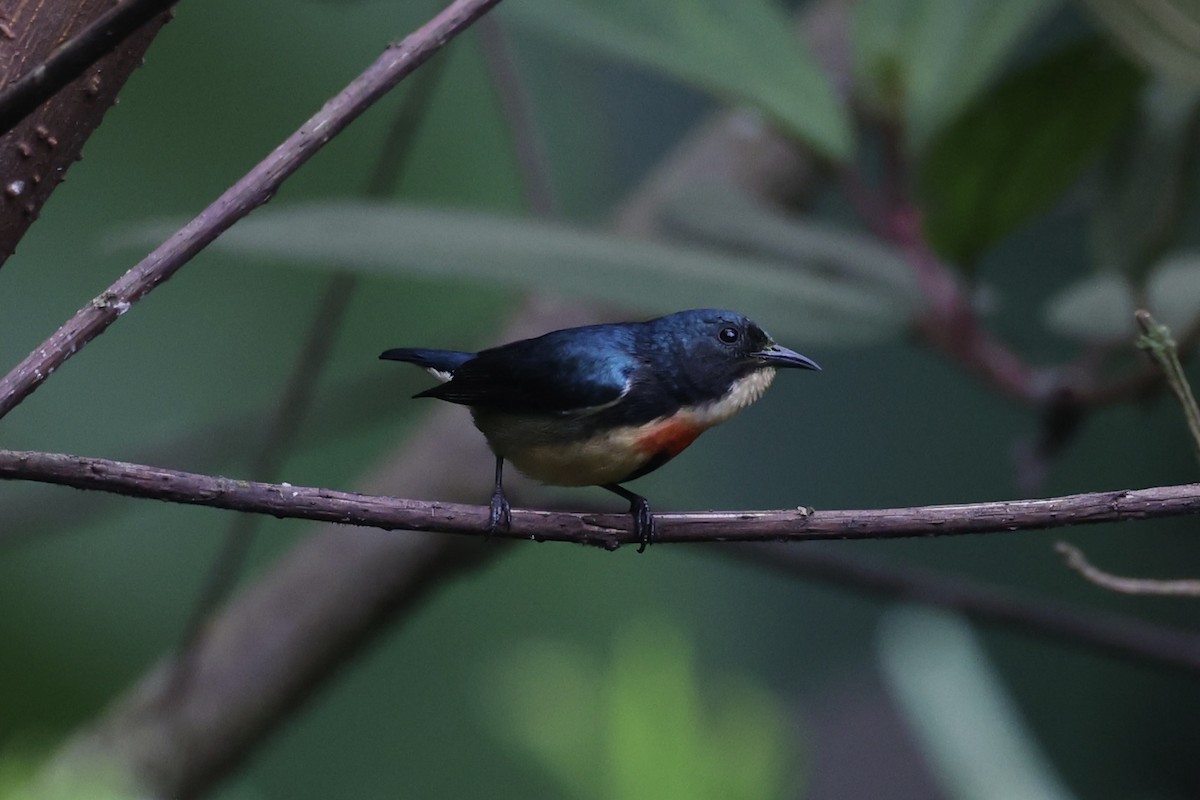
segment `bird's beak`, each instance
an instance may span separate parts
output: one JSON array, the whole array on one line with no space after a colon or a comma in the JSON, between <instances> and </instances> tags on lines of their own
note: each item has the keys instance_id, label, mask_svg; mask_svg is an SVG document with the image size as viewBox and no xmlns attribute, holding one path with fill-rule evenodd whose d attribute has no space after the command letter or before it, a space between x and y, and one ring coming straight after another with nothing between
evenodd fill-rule
<instances>
[{"instance_id":1,"label":"bird's beak","mask_svg":"<svg viewBox=\"0 0 1200 800\"><path fill-rule=\"evenodd\" d=\"M771 344L770 346L760 351L753 353L753 357L757 359L766 366L781 368L798 368L816 370L822 369L817 363L803 355L777 344Z\"/></svg>"}]
</instances>

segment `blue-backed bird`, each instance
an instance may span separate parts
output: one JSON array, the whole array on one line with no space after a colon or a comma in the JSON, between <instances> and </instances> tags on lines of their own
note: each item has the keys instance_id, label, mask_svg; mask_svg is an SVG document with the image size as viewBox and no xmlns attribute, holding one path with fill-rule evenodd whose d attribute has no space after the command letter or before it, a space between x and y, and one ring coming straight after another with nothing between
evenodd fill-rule
<instances>
[{"instance_id":1,"label":"blue-backed bird","mask_svg":"<svg viewBox=\"0 0 1200 800\"><path fill-rule=\"evenodd\" d=\"M643 322L592 325L560 330L474 353L432 349L400 348L384 351L379 358L411 363L426 369L443 383L415 395L466 405L496 457L494 488L490 503L489 531L511 524L511 509L503 489L503 467L506 459L523 473L546 484L562 486L600 486L628 500L640 553L652 539L654 523L647 499L621 486L662 466L689 446L700 434L755 402L772 383L777 368L821 369L813 360L777 344L759 325L741 314L720 308L683 311Z\"/></svg>"}]
</instances>

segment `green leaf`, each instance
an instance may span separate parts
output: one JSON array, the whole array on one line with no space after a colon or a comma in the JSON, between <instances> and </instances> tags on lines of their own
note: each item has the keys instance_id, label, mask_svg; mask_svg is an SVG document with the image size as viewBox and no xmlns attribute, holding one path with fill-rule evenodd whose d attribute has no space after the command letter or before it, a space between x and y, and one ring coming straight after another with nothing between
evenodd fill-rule
<instances>
[{"instance_id":1,"label":"green leaf","mask_svg":"<svg viewBox=\"0 0 1200 800\"><path fill-rule=\"evenodd\" d=\"M1095 213L1092 220L1093 251L1098 264L1104 269L1115 269L1140 279L1175 241L1188 217L1186 210L1196 178L1195 166L1200 160L1200 91L1159 81L1150 84L1142 94L1136 129L1114 149L1105 166Z\"/></svg>"},{"instance_id":2,"label":"green leaf","mask_svg":"<svg viewBox=\"0 0 1200 800\"><path fill-rule=\"evenodd\" d=\"M1181 336L1200 321L1200 252L1176 253L1164 260L1150 273L1146 288L1147 304L1157 320L1171 329L1176 336Z\"/></svg>"},{"instance_id":3,"label":"green leaf","mask_svg":"<svg viewBox=\"0 0 1200 800\"><path fill-rule=\"evenodd\" d=\"M1132 338L1135 333L1133 315L1135 308L1134 294L1126 276L1113 272L1103 272L1074 284L1057 295L1046 305L1043 315L1047 328L1067 337L1090 343L1109 343Z\"/></svg>"},{"instance_id":4,"label":"green leaf","mask_svg":"<svg viewBox=\"0 0 1200 800\"><path fill-rule=\"evenodd\" d=\"M944 790L942 795L965 800L1072 800L1072 795L1039 745L969 625L960 618L940 611L904 607L885 616L877 642L885 681Z\"/></svg>"},{"instance_id":5,"label":"green leaf","mask_svg":"<svg viewBox=\"0 0 1200 800\"><path fill-rule=\"evenodd\" d=\"M450 211L356 202L265 210L245 220L218 239L214 246L224 251L312 267L397 275L416 275L443 280L474 280L613 303L643 313L661 313L689 307L728 306L753 316L778 337L801 343L856 344L896 336L916 312L911 300L885 287L822 274L815 269L771 259L734 255L699 246L644 242L570 226L462 211ZM143 237L151 240L163 230L157 226Z\"/></svg>"},{"instance_id":6,"label":"green leaf","mask_svg":"<svg viewBox=\"0 0 1200 800\"><path fill-rule=\"evenodd\" d=\"M855 5L852 32L855 61L856 83L868 103L886 115L904 123L908 143L913 152L921 152L937 132L963 109L995 76L1022 37L1057 7L1059 3L1033 0L864 0Z\"/></svg>"},{"instance_id":7,"label":"green leaf","mask_svg":"<svg viewBox=\"0 0 1200 800\"><path fill-rule=\"evenodd\" d=\"M793 25L772 0L521 0L505 7L519 21L536 30L569 40L605 54L653 68L723 97L755 107L822 155L835 160L846 160L853 150L853 136L846 109L836 97L822 70L793 31Z\"/></svg>"},{"instance_id":8,"label":"green leaf","mask_svg":"<svg viewBox=\"0 0 1200 800\"><path fill-rule=\"evenodd\" d=\"M1089 9L1107 33L1138 61L1166 78L1193 86L1200 86L1200 53L1195 44L1200 32L1200 7L1192 0L1082 0L1083 5Z\"/></svg>"},{"instance_id":9,"label":"green leaf","mask_svg":"<svg viewBox=\"0 0 1200 800\"><path fill-rule=\"evenodd\" d=\"M980 98L934 141L921 167L920 186L928 235L938 252L951 261L970 265L989 247L1029 217L1049 206L1087 167L1129 114L1143 78L1135 69L1099 41L1087 41L1061 50L1009 78L990 94Z\"/></svg>"},{"instance_id":10,"label":"green leaf","mask_svg":"<svg viewBox=\"0 0 1200 800\"><path fill-rule=\"evenodd\" d=\"M752 256L780 260L820 275L835 276L844 281L895 295L905 307L916 309L924 303L912 269L902 254L869 236L796 216L789 216L725 185L691 186L667 203L661 218L668 231L682 233L689 240Z\"/></svg>"}]
</instances>

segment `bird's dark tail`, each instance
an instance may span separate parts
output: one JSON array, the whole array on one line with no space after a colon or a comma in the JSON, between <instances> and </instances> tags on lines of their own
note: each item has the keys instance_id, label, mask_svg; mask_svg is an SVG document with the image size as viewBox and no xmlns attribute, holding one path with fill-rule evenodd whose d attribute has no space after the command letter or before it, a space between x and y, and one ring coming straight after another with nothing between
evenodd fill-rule
<instances>
[{"instance_id":1,"label":"bird's dark tail","mask_svg":"<svg viewBox=\"0 0 1200 800\"><path fill-rule=\"evenodd\" d=\"M475 356L475 353L430 349L406 348L398 348L388 350L380 354L380 359L411 363L431 371L445 374L447 379L461 365Z\"/></svg>"}]
</instances>

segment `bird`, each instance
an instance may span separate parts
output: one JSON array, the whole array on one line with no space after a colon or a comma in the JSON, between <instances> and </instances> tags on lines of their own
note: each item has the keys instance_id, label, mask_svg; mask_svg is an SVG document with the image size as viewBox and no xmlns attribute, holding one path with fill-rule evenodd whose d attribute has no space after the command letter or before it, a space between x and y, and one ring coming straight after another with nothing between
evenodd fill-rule
<instances>
[{"instance_id":1,"label":"bird","mask_svg":"<svg viewBox=\"0 0 1200 800\"><path fill-rule=\"evenodd\" d=\"M530 478L556 486L599 486L627 500L640 554L654 537L654 519L647 499L622 486L665 465L705 432L761 398L780 368L821 369L813 360L776 343L758 324L740 313L723 309L691 309L644 321L599 324L563 329L476 352L419 348L397 348L384 351L379 359L410 363L425 369L441 383L412 396L465 405L496 458L487 531L511 527L511 507L503 490L503 471L506 460Z\"/></svg>"}]
</instances>

